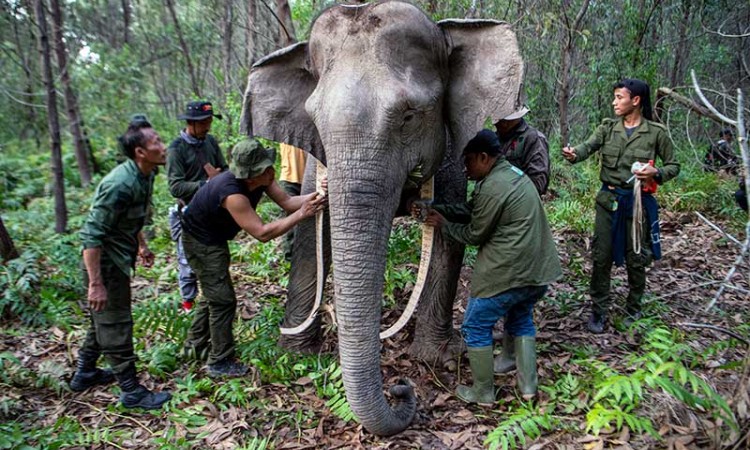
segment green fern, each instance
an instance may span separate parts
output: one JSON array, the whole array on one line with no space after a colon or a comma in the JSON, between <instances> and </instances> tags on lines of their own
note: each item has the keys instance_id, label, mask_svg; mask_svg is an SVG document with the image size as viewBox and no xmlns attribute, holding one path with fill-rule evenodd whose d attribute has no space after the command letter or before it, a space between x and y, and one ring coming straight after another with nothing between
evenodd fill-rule
<instances>
[{"instance_id":1,"label":"green fern","mask_svg":"<svg viewBox=\"0 0 750 450\"><path fill-rule=\"evenodd\" d=\"M347 401L344 388L341 368L338 362L334 361L324 370L322 374L317 374L317 376L311 376L320 396L327 397L326 406L330 409L333 414L346 422L359 422Z\"/></svg>"},{"instance_id":2,"label":"green fern","mask_svg":"<svg viewBox=\"0 0 750 450\"><path fill-rule=\"evenodd\" d=\"M36 253L29 251L25 251L17 258L10 261L4 265L0 265L0 317L15 317L30 325L40 325L46 322L44 315L38 311L38 290L41 273L40 267Z\"/></svg>"},{"instance_id":3,"label":"green fern","mask_svg":"<svg viewBox=\"0 0 750 450\"><path fill-rule=\"evenodd\" d=\"M661 437L654 428L649 417L639 417L631 412L635 408L631 405L623 407L617 405L607 408L598 402L586 415L587 426L586 427L586 432L598 435L602 429L613 429L617 431L621 430L625 424L633 431L640 434L647 433L656 438Z\"/></svg>"},{"instance_id":4,"label":"green fern","mask_svg":"<svg viewBox=\"0 0 750 450\"><path fill-rule=\"evenodd\" d=\"M559 422L548 413L537 409L528 409L524 408L516 412L498 425L494 430L489 433L484 442L491 450L499 449L506 450L525 446L527 442L527 438L533 440L537 439L542 435L543 431L550 431L555 430L558 426Z\"/></svg>"}]
</instances>

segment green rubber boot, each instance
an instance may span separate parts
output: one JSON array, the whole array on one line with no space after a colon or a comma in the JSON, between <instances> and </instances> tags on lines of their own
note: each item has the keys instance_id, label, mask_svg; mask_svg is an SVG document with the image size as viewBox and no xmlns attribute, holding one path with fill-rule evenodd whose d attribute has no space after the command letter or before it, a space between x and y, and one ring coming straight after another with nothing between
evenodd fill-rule
<instances>
[{"instance_id":1,"label":"green rubber boot","mask_svg":"<svg viewBox=\"0 0 750 450\"><path fill-rule=\"evenodd\" d=\"M502 352L494 360L494 373L499 374L510 372L516 368L516 364L514 346L514 339L507 332L503 334L502 347Z\"/></svg>"},{"instance_id":2,"label":"green rubber boot","mask_svg":"<svg viewBox=\"0 0 750 450\"><path fill-rule=\"evenodd\" d=\"M517 370L517 385L523 399L530 400L536 397L538 380L535 341L535 336L524 336L515 338L515 346Z\"/></svg>"},{"instance_id":3,"label":"green rubber boot","mask_svg":"<svg viewBox=\"0 0 750 450\"><path fill-rule=\"evenodd\" d=\"M456 396L465 402L492 405L495 400L493 365L493 353L492 346L485 346L487 347L468 348L468 357L474 382L472 387L459 385L456 390Z\"/></svg>"}]
</instances>

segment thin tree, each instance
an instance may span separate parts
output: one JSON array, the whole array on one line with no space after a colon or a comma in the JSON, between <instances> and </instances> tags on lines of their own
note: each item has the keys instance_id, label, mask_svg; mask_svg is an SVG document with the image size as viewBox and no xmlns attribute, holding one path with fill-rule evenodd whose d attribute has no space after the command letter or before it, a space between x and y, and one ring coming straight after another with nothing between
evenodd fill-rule
<instances>
[{"instance_id":1,"label":"thin tree","mask_svg":"<svg viewBox=\"0 0 750 450\"><path fill-rule=\"evenodd\" d=\"M3 263L7 261L18 257L19 255L16 249L12 239L9 234L5 226L1 216L0 217L0 259Z\"/></svg>"},{"instance_id":2,"label":"thin tree","mask_svg":"<svg viewBox=\"0 0 750 450\"><path fill-rule=\"evenodd\" d=\"M576 36L580 33L583 25L583 19L587 11L590 0L584 0L572 23L568 15L568 10L570 7L570 0L565 0L563 3L562 14L564 25L561 54L561 60L559 84L559 95L558 99L560 122L560 128L561 142L566 146L569 139L569 126L568 107L570 102L572 78L571 73L571 69L574 57Z\"/></svg>"},{"instance_id":3,"label":"thin tree","mask_svg":"<svg viewBox=\"0 0 750 450\"><path fill-rule=\"evenodd\" d=\"M165 0L177 34L181 50L184 56L190 79L193 92L197 97L201 97L197 76L191 57L189 48L183 34L176 12L173 0Z\"/></svg>"},{"instance_id":4,"label":"thin tree","mask_svg":"<svg viewBox=\"0 0 750 450\"><path fill-rule=\"evenodd\" d=\"M230 100L231 90L232 56L233 22L234 15L233 0L224 0L224 13L222 21L223 34L222 38L223 64L223 83L224 105L226 106ZM229 138L232 126L232 114L227 114L226 138Z\"/></svg>"},{"instance_id":5,"label":"thin tree","mask_svg":"<svg viewBox=\"0 0 750 450\"><path fill-rule=\"evenodd\" d=\"M44 0L35 0L35 15L37 20L39 49L41 57L41 62L43 83L45 87L46 95L48 125L51 144L51 169L53 177L53 189L55 201L55 232L60 233L65 232L67 225L67 210L65 198L63 169L62 162L59 122L56 99L56 93L51 64L51 55Z\"/></svg>"},{"instance_id":6,"label":"thin tree","mask_svg":"<svg viewBox=\"0 0 750 450\"><path fill-rule=\"evenodd\" d=\"M291 10L287 0L277 0L277 9L276 14L279 21L280 28L279 39L279 46L284 47L297 42L293 22L291 15Z\"/></svg>"},{"instance_id":7,"label":"thin tree","mask_svg":"<svg viewBox=\"0 0 750 450\"><path fill-rule=\"evenodd\" d=\"M68 69L68 62L67 49L63 37L63 16L59 0L50 0L51 11L56 58L61 82L62 82L68 120L71 133L73 137L76 161L77 161L82 186L86 186L90 185L92 177L88 157L88 153L80 118L81 114L79 109L77 97L74 91Z\"/></svg>"},{"instance_id":8,"label":"thin tree","mask_svg":"<svg viewBox=\"0 0 750 450\"><path fill-rule=\"evenodd\" d=\"M248 0L246 3L246 13L247 17L246 30L246 62L250 68L255 61L255 33L256 11L256 7L255 0Z\"/></svg>"},{"instance_id":9,"label":"thin tree","mask_svg":"<svg viewBox=\"0 0 750 450\"><path fill-rule=\"evenodd\" d=\"M130 44L130 33L131 11L130 0L121 0L123 19L123 46Z\"/></svg>"}]
</instances>

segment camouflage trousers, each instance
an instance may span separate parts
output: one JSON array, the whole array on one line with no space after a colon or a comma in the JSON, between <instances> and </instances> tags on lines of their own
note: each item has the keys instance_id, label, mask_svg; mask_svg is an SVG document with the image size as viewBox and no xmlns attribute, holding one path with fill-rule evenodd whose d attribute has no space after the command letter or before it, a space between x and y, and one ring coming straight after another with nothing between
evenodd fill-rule
<instances>
[{"instance_id":1,"label":"camouflage trousers","mask_svg":"<svg viewBox=\"0 0 750 450\"><path fill-rule=\"evenodd\" d=\"M206 348L210 348L207 363L210 365L235 356L235 347L232 328L236 312L237 300L229 272L230 254L227 243L220 245L204 245L187 232L181 236L188 261L197 276L201 291L201 295L196 305L193 321L184 346L186 351L193 351L199 356Z\"/></svg>"},{"instance_id":2,"label":"camouflage trousers","mask_svg":"<svg viewBox=\"0 0 750 450\"><path fill-rule=\"evenodd\" d=\"M615 200L615 195L607 191L600 191L597 195L594 237L592 247L593 265L590 286L590 294L593 304L594 312L605 315L611 303L610 289L611 285L611 273L613 262L612 230ZM646 268L652 260L651 241L648 225L644 218L643 233L640 255L634 252L631 232L632 218L628 218L626 226L627 233L625 261L627 272L629 291L626 303L627 311L639 311L642 297L645 291L646 283Z\"/></svg>"},{"instance_id":3,"label":"camouflage trousers","mask_svg":"<svg viewBox=\"0 0 750 450\"><path fill-rule=\"evenodd\" d=\"M79 351L79 358L93 366L102 354L116 376L122 373L135 364L136 358L133 345L133 322L131 310L131 298L130 277L124 273L112 263L101 260L101 272L106 291L107 299L104 309L98 312L90 311L91 325L87 333L82 346ZM89 281L88 274L84 267L83 276L85 286L88 287Z\"/></svg>"}]
</instances>

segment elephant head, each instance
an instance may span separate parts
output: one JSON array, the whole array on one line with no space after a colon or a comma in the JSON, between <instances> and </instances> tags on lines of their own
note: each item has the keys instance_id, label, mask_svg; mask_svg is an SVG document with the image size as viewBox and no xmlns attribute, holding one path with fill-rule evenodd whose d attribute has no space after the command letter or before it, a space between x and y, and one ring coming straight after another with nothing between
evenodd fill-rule
<instances>
[{"instance_id":1,"label":"elephant head","mask_svg":"<svg viewBox=\"0 0 750 450\"><path fill-rule=\"evenodd\" d=\"M347 398L354 412L369 431L381 435L392 435L405 429L413 418L416 402L411 388L403 383L390 389L397 404L391 408L382 391L379 333L386 253L392 220L409 173L419 172L426 180L439 168L448 147L460 151L489 118L494 123L515 109L524 69L514 34L506 23L488 20L446 20L436 24L414 5L399 1L385 1L356 6L338 5L325 10L313 23L309 42L296 44L271 54L256 63L249 77L242 120L247 133L301 147L328 166L331 241L340 357Z\"/></svg>"}]
</instances>

